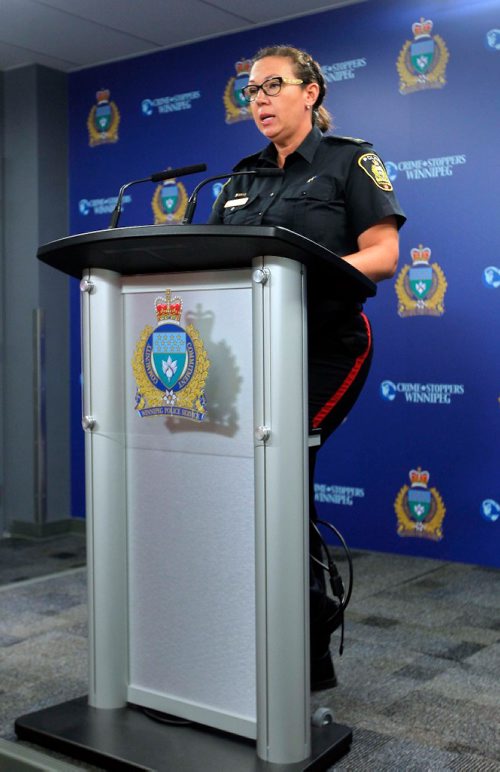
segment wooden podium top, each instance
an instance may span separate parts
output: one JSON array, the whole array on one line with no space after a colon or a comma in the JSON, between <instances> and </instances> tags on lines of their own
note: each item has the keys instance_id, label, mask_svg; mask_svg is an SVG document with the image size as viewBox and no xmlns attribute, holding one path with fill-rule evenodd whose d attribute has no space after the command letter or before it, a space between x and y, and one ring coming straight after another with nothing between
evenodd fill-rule
<instances>
[{"instance_id":1,"label":"wooden podium top","mask_svg":"<svg viewBox=\"0 0 500 772\"><path fill-rule=\"evenodd\" d=\"M40 247L36 255L40 261L79 279L87 268L103 268L127 275L212 270L251 267L253 258L261 256L279 256L296 260L306 265L310 279L331 282L338 297L360 300L376 295L376 285L350 265L324 247L283 227L202 225L151 225L101 230L63 238Z\"/></svg>"}]
</instances>

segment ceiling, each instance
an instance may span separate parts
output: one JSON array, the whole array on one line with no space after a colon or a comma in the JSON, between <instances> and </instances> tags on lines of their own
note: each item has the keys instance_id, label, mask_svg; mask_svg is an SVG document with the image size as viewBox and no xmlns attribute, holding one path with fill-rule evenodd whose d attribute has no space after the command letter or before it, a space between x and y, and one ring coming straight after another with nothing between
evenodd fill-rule
<instances>
[{"instance_id":1,"label":"ceiling","mask_svg":"<svg viewBox=\"0 0 500 772\"><path fill-rule=\"evenodd\" d=\"M181 45L206 38L214 37L332 8L367 0L159 0L0 0L0 71L35 63L68 72L81 68Z\"/></svg>"}]
</instances>

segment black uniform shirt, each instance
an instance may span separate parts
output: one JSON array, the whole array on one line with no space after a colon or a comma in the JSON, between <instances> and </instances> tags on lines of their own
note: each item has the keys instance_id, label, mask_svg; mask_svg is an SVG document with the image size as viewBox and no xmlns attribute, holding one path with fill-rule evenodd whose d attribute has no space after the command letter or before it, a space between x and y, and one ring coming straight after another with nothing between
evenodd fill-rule
<instances>
[{"instance_id":1,"label":"black uniform shirt","mask_svg":"<svg viewBox=\"0 0 500 772\"><path fill-rule=\"evenodd\" d=\"M226 184L215 203L209 220L210 224L283 226L316 241L340 256L358 251L357 237L386 216L395 215L399 228L406 219L395 195L384 166L368 142L356 139L324 135L315 126L295 152L286 158L283 177L233 177ZM234 171L277 166L277 152L272 142L261 152L244 158L234 167Z\"/></svg>"}]
</instances>

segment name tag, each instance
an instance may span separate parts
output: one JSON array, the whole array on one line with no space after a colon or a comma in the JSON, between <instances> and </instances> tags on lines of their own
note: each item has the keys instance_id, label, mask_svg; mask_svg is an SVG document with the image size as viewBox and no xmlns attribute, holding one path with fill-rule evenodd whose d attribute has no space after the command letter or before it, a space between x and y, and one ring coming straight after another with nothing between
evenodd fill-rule
<instances>
[{"instance_id":1,"label":"name tag","mask_svg":"<svg viewBox=\"0 0 500 772\"><path fill-rule=\"evenodd\" d=\"M249 198L248 196L245 197L232 199L227 201L224 206L224 208L227 208L241 206L245 205L248 202Z\"/></svg>"}]
</instances>

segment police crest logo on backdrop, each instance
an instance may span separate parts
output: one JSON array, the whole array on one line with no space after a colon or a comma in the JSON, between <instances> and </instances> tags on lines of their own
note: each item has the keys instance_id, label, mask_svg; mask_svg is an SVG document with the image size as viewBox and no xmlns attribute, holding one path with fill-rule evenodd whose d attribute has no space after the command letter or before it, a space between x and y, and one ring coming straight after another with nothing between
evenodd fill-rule
<instances>
[{"instance_id":1,"label":"police crest logo on backdrop","mask_svg":"<svg viewBox=\"0 0 500 772\"><path fill-rule=\"evenodd\" d=\"M207 410L204 388L210 365L209 360L199 333L192 324L182 327L180 323L182 312L183 302L181 298L171 296L171 290L167 290L164 297L157 297L154 302L157 320L156 329L149 325L144 328L137 343L132 362L132 366L137 388L135 409L141 417L164 415L180 417L200 422L206 418Z\"/></svg>"},{"instance_id":2,"label":"police crest logo on backdrop","mask_svg":"<svg viewBox=\"0 0 500 772\"><path fill-rule=\"evenodd\" d=\"M411 250L412 265L405 265L400 272L395 283L395 289L398 300L398 313L400 317L419 316L440 316L444 314L444 298L447 287L447 282L443 271L437 263L430 264L431 248L420 246Z\"/></svg>"},{"instance_id":3,"label":"police crest logo on backdrop","mask_svg":"<svg viewBox=\"0 0 500 772\"><path fill-rule=\"evenodd\" d=\"M155 224L171 224L180 223L184 216L186 210L188 199L187 191L184 185L174 179L170 179L163 182L156 187L152 200L152 206Z\"/></svg>"},{"instance_id":4,"label":"police crest logo on backdrop","mask_svg":"<svg viewBox=\"0 0 500 772\"><path fill-rule=\"evenodd\" d=\"M251 66L251 60L242 60L235 63L236 75L230 78L224 91L223 100L226 111L225 122L229 124L245 120L251 119L252 115L247 102L241 94L241 89L247 85Z\"/></svg>"},{"instance_id":5,"label":"police crest logo on backdrop","mask_svg":"<svg viewBox=\"0 0 500 772\"><path fill-rule=\"evenodd\" d=\"M87 126L89 134L89 144L91 148L99 145L118 142L118 129L120 121L120 114L115 102L110 100L110 91L107 89L101 89L96 94L96 103L91 109L87 121Z\"/></svg>"},{"instance_id":6,"label":"police crest logo on backdrop","mask_svg":"<svg viewBox=\"0 0 500 772\"><path fill-rule=\"evenodd\" d=\"M414 37L413 41L407 40L403 46L399 55L396 66L400 79L399 90L402 95L431 88L443 88L446 84L446 67L449 57L449 53L445 43L439 34L432 36L433 22L422 17L419 22L415 22L412 26L412 30Z\"/></svg>"},{"instance_id":7,"label":"police crest logo on backdrop","mask_svg":"<svg viewBox=\"0 0 500 772\"><path fill-rule=\"evenodd\" d=\"M397 494L394 505L398 523L397 530L398 535L402 537L418 537L438 541L443 538L442 524L446 511L441 495L435 487L428 488L430 473L419 468L410 470L409 474L411 486L404 485Z\"/></svg>"}]
</instances>

